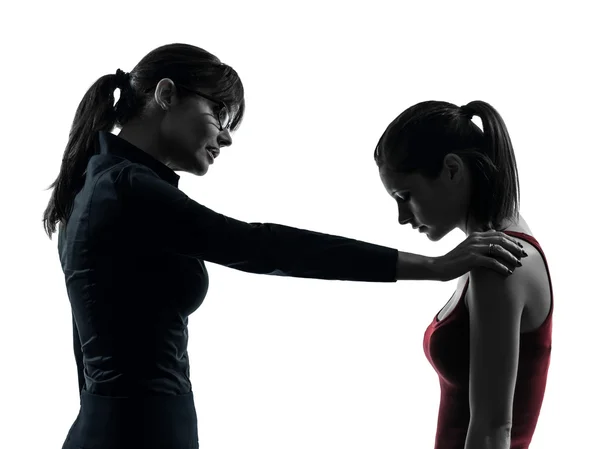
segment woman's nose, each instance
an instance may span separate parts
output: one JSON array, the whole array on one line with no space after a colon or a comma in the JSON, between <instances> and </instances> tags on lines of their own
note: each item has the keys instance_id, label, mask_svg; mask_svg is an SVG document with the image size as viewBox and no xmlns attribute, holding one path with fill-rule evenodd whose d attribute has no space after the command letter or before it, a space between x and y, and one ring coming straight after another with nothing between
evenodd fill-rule
<instances>
[{"instance_id":1,"label":"woman's nose","mask_svg":"<svg viewBox=\"0 0 600 449\"><path fill-rule=\"evenodd\" d=\"M232 137L229 129L225 129L220 132L218 136L217 141L220 147L229 146L232 144Z\"/></svg>"},{"instance_id":2,"label":"woman's nose","mask_svg":"<svg viewBox=\"0 0 600 449\"><path fill-rule=\"evenodd\" d=\"M406 206L400 205L398 207L398 221L400 225L402 225L410 223L413 217L411 212L410 212Z\"/></svg>"}]
</instances>

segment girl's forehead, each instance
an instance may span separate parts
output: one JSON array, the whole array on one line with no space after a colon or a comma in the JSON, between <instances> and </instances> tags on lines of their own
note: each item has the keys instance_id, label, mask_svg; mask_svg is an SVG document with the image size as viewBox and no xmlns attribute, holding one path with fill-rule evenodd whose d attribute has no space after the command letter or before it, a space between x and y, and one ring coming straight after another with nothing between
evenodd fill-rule
<instances>
[{"instance_id":1,"label":"girl's forehead","mask_svg":"<svg viewBox=\"0 0 600 449\"><path fill-rule=\"evenodd\" d=\"M386 186L389 191L396 191L409 190L414 187L416 180L414 174L407 174L394 172L388 168L382 167L380 170L380 175L382 180Z\"/></svg>"},{"instance_id":2,"label":"girl's forehead","mask_svg":"<svg viewBox=\"0 0 600 449\"><path fill-rule=\"evenodd\" d=\"M395 184L401 184L410 183L414 177L414 173L402 173L394 170L388 166L380 166L380 172L381 176L392 182Z\"/></svg>"}]
</instances>

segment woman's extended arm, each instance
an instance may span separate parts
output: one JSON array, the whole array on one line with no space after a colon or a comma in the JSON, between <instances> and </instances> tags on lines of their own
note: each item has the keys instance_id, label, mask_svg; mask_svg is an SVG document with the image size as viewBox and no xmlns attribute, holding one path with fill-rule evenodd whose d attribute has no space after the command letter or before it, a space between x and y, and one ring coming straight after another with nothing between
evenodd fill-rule
<instances>
[{"instance_id":1,"label":"woman's extended arm","mask_svg":"<svg viewBox=\"0 0 600 449\"><path fill-rule=\"evenodd\" d=\"M394 249L343 237L268 223L246 223L215 212L191 199L177 188L163 181L144 165L131 164L120 168L121 172L105 175L118 177L125 201L123 215L136 229L136 233L162 248L184 256L193 257L239 270L253 273L307 278L375 282L393 282L399 279L448 280L459 276L477 266L489 266L493 259L484 255L487 243L497 243L517 252L521 249L505 235L490 237L490 233L468 239L447 255L435 258L400 252Z\"/></svg>"}]
</instances>

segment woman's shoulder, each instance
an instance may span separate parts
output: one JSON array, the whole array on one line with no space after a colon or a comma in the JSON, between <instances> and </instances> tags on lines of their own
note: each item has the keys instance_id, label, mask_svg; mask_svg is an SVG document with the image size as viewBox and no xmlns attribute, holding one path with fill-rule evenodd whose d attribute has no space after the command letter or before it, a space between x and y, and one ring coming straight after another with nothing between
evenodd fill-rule
<instances>
[{"instance_id":1,"label":"woman's shoulder","mask_svg":"<svg viewBox=\"0 0 600 449\"><path fill-rule=\"evenodd\" d=\"M532 262L538 263L541 259L538 247L530 241L527 237L535 238L531 229L523 217L520 214L515 223L511 223L507 228L503 229L504 232L510 233L511 237L518 239L523 246L528 255L528 257L522 259L523 266L532 266ZM516 270L515 273L518 271L528 271L526 270ZM518 233L522 235L514 235Z\"/></svg>"},{"instance_id":2,"label":"woman's shoulder","mask_svg":"<svg viewBox=\"0 0 600 449\"><path fill-rule=\"evenodd\" d=\"M512 297L521 297L523 288L528 284L528 278L534 274L539 263L539 252L525 236L532 236L531 230L525 221L520 217L520 219L501 230L519 241L529 256L521 259L522 266L515 269L513 274L509 276L504 276L487 269L483 268L472 270L469 274L470 283L469 290L473 291L476 287L481 293L489 290L497 293L502 292Z\"/></svg>"},{"instance_id":3,"label":"woman's shoulder","mask_svg":"<svg viewBox=\"0 0 600 449\"><path fill-rule=\"evenodd\" d=\"M479 273L480 292L493 291L501 295L504 301L510 301L514 306L523 307L525 311L525 319L521 325L528 329L536 327L547 314L551 299L551 294L547 267L539 248L530 241L526 236L535 237L527 224L523 221L503 230L511 232L511 237L516 238L523 246L529 257L521 258L522 266L516 268L512 275L502 278L493 274ZM470 300L477 300L472 294ZM515 234L525 234L520 236Z\"/></svg>"}]
</instances>

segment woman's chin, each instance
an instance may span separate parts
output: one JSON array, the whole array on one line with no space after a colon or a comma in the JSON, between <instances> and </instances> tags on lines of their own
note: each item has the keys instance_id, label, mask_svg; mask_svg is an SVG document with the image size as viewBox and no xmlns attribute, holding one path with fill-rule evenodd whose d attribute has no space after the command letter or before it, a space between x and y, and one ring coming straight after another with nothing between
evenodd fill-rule
<instances>
[{"instance_id":1,"label":"woman's chin","mask_svg":"<svg viewBox=\"0 0 600 449\"><path fill-rule=\"evenodd\" d=\"M201 176L205 175L208 171L210 166L206 158L201 155L198 155L196 159L193 161L193 165L192 170L190 170L191 173L197 176Z\"/></svg>"},{"instance_id":2,"label":"woman's chin","mask_svg":"<svg viewBox=\"0 0 600 449\"><path fill-rule=\"evenodd\" d=\"M425 233L428 239L433 242L437 242L443 238L444 234L440 235L435 228L428 227L422 232Z\"/></svg>"}]
</instances>

